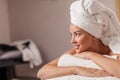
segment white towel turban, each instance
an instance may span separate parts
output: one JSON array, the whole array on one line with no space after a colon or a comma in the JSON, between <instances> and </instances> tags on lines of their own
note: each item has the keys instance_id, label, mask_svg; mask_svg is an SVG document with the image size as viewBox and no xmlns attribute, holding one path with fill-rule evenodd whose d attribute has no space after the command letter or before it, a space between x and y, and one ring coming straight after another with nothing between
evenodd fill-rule
<instances>
[{"instance_id":1,"label":"white towel turban","mask_svg":"<svg viewBox=\"0 0 120 80\"><path fill-rule=\"evenodd\" d=\"M70 10L71 22L71 23L78 26L82 29L99 39L107 46L111 47L109 48L114 52L112 53L116 53L120 54L120 25L117 18L115 13L98 1L96 0L77 0L75 1L71 4Z\"/></svg>"}]
</instances>

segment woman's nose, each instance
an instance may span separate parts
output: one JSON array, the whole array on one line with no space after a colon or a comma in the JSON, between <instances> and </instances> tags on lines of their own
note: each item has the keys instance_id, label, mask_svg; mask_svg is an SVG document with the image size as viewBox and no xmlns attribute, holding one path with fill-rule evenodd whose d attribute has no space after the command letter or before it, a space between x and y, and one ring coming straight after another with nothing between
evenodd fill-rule
<instances>
[{"instance_id":1,"label":"woman's nose","mask_svg":"<svg viewBox=\"0 0 120 80\"><path fill-rule=\"evenodd\" d=\"M71 42L73 45L76 41L74 37L71 38Z\"/></svg>"}]
</instances>

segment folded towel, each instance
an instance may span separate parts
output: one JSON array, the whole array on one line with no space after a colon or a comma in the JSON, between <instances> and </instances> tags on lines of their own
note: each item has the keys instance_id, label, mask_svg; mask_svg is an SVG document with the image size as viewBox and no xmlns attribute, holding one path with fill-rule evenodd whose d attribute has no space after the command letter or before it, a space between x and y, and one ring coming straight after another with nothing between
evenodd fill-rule
<instances>
[{"instance_id":1,"label":"folded towel","mask_svg":"<svg viewBox=\"0 0 120 80\"><path fill-rule=\"evenodd\" d=\"M40 66L38 65L42 64L42 60L40 52L35 44L32 40L20 40L22 41L18 41L14 42L14 45L16 45L18 49L22 52L22 55L23 61L29 61L30 63L30 67L33 68L36 66Z\"/></svg>"},{"instance_id":2,"label":"folded towel","mask_svg":"<svg viewBox=\"0 0 120 80\"><path fill-rule=\"evenodd\" d=\"M87 60L79 58L69 54L66 54L64 55L60 58L58 62L58 66L81 66L90 68L103 69L101 68L93 62L91 60ZM49 80L120 80L118 78L110 76L102 77L88 77L76 75L67 75L69 76L64 76L50 79L46 79ZM116 59L116 56L107 56L107 57Z\"/></svg>"}]
</instances>

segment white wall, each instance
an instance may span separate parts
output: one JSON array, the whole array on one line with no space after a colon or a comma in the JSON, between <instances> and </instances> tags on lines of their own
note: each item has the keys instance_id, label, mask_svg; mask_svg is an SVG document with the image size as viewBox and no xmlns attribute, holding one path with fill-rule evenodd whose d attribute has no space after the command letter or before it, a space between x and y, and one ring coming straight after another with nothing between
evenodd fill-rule
<instances>
[{"instance_id":1,"label":"white wall","mask_svg":"<svg viewBox=\"0 0 120 80\"><path fill-rule=\"evenodd\" d=\"M40 50L41 51L44 62L45 63L46 63L61 55L61 53L62 53L71 47L70 40L69 27L68 27L70 23L69 8L70 5L72 0L8 0L10 17L11 35L12 41L29 38L33 40L36 43ZM38 69L39 68L30 70L28 65L19 65L21 66L17 66L17 75L24 76L35 76ZM99 1L103 2L112 9L114 10L114 0L101 0Z\"/></svg>"},{"instance_id":2,"label":"white wall","mask_svg":"<svg viewBox=\"0 0 120 80\"><path fill-rule=\"evenodd\" d=\"M0 43L9 43L10 41L10 35L9 24L8 13L8 9L7 0L0 0Z\"/></svg>"}]
</instances>

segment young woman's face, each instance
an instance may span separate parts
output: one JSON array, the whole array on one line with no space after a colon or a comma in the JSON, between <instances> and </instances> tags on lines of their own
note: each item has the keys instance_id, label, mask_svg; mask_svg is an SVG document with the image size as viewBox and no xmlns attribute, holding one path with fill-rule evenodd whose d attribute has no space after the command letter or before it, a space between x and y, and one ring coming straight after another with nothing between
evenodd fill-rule
<instances>
[{"instance_id":1,"label":"young woman's face","mask_svg":"<svg viewBox=\"0 0 120 80\"><path fill-rule=\"evenodd\" d=\"M79 27L72 24L70 26L70 31L72 38L71 37L71 42L76 50L76 52L79 52L77 53L81 52L86 51L90 49L91 49L91 48L93 44L93 36L81 29Z\"/></svg>"}]
</instances>

